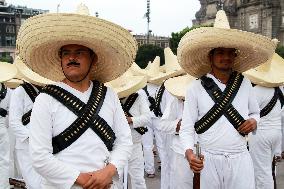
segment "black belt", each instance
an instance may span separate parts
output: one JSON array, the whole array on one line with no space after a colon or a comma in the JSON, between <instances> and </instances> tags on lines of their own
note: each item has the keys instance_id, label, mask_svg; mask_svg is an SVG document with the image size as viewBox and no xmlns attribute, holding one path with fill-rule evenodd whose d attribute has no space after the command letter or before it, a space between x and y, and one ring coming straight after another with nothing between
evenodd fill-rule
<instances>
[{"instance_id":1,"label":"black belt","mask_svg":"<svg viewBox=\"0 0 284 189\"><path fill-rule=\"evenodd\" d=\"M275 87L274 90L274 94L272 98L269 102L260 112L260 117L266 116L267 114L271 112L271 111L274 107L276 104L278 99L279 99L281 104L281 108L283 107L284 103L284 99L283 94L279 87Z\"/></svg>"},{"instance_id":2,"label":"black belt","mask_svg":"<svg viewBox=\"0 0 284 189\"><path fill-rule=\"evenodd\" d=\"M8 113L7 110L6 110L2 108L0 108L0 116L5 117L6 117Z\"/></svg>"},{"instance_id":3,"label":"black belt","mask_svg":"<svg viewBox=\"0 0 284 189\"><path fill-rule=\"evenodd\" d=\"M121 102L122 106L122 107L126 116L129 117L134 117L129 113L131 112L129 112L134 103L138 97L139 95L138 93L134 93L130 95L129 96L126 100L124 104L122 103ZM142 135L146 133L148 130L148 128L146 127L136 127L138 128L134 128L138 133Z\"/></svg>"},{"instance_id":4,"label":"black belt","mask_svg":"<svg viewBox=\"0 0 284 189\"><path fill-rule=\"evenodd\" d=\"M162 97L164 93L165 89L164 82L159 89L155 99L155 103L154 114L158 117L162 117L163 114L162 113L160 106L161 100L162 102Z\"/></svg>"},{"instance_id":5,"label":"black belt","mask_svg":"<svg viewBox=\"0 0 284 189\"><path fill-rule=\"evenodd\" d=\"M37 92L34 88L32 84L25 82L21 85L23 87L25 91L28 95L33 103L35 102L35 98L38 96L39 92ZM22 117L22 122L24 126L28 124L30 121L31 114L32 110L29 110L29 111L25 113ZM41 88L41 87L34 85L39 91Z\"/></svg>"},{"instance_id":6,"label":"black belt","mask_svg":"<svg viewBox=\"0 0 284 189\"><path fill-rule=\"evenodd\" d=\"M209 95L215 103L215 104L200 120L195 123L195 129L198 134L204 133L206 131L223 115L225 116L234 127L236 130L243 123L245 122L244 118L238 112L231 104L235 97L240 87L243 80L243 75L236 72L233 72L230 77L227 85L223 93L213 79L205 76L201 76L201 83L204 88ZM245 135L239 133L243 136Z\"/></svg>"},{"instance_id":7,"label":"black belt","mask_svg":"<svg viewBox=\"0 0 284 189\"><path fill-rule=\"evenodd\" d=\"M52 138L53 154L55 154L63 150L69 146L74 142L90 127L100 138L104 143L109 151L111 151L115 140L116 139L115 134L112 129L103 118L101 118L98 114L104 101L107 89L104 85L99 83L97 80L92 83L94 84L89 100L86 104L72 94L65 90L60 87L53 85L49 85L43 88L42 92L48 94L53 97L65 106L76 115L79 117L66 129L58 135Z\"/></svg>"}]
</instances>

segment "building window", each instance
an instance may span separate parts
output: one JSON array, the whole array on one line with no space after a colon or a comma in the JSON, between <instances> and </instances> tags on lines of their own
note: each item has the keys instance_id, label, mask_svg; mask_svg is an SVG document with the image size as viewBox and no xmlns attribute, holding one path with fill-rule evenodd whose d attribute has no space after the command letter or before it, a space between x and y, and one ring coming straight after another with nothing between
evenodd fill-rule
<instances>
[{"instance_id":1,"label":"building window","mask_svg":"<svg viewBox=\"0 0 284 189\"><path fill-rule=\"evenodd\" d=\"M6 37L6 46L15 46L15 41L16 43L15 38L16 37L6 36Z\"/></svg>"},{"instance_id":2,"label":"building window","mask_svg":"<svg viewBox=\"0 0 284 189\"><path fill-rule=\"evenodd\" d=\"M282 24L284 24L284 16L282 16Z\"/></svg>"},{"instance_id":3,"label":"building window","mask_svg":"<svg viewBox=\"0 0 284 189\"><path fill-rule=\"evenodd\" d=\"M6 33L15 33L15 30L14 26L10 25L9 25L7 26L6 27Z\"/></svg>"},{"instance_id":4,"label":"building window","mask_svg":"<svg viewBox=\"0 0 284 189\"><path fill-rule=\"evenodd\" d=\"M257 29L258 27L258 15L256 14L252 15L250 15L249 18L249 28L252 29Z\"/></svg>"}]
</instances>

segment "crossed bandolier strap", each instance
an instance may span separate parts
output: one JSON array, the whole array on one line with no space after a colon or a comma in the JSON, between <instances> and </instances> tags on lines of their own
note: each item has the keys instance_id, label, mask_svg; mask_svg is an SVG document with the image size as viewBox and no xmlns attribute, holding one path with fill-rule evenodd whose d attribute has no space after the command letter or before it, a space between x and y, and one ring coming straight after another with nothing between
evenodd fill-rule
<instances>
[{"instance_id":1,"label":"crossed bandolier strap","mask_svg":"<svg viewBox=\"0 0 284 189\"><path fill-rule=\"evenodd\" d=\"M48 85L43 88L41 92L50 95L61 103L76 115L78 116L77 118L71 125L58 135L52 138L53 154L55 154L63 150L69 146L74 142L90 127L100 138L104 143L109 151L111 151L113 147L113 144L116 138L115 134L112 129L105 120L98 115L101 108L103 104L107 89L105 86L97 81L93 81L93 88L89 99L87 105L74 95L58 86L52 85Z\"/></svg>"},{"instance_id":2,"label":"crossed bandolier strap","mask_svg":"<svg viewBox=\"0 0 284 189\"><path fill-rule=\"evenodd\" d=\"M33 103L34 103L37 96L38 96L39 92L36 91L32 85L32 84L25 82L20 86L23 87L25 91L28 95ZM30 121L30 120L32 109L31 109L22 116L22 122L25 127ZM40 92L41 88L41 87L34 85Z\"/></svg>"},{"instance_id":3,"label":"crossed bandolier strap","mask_svg":"<svg viewBox=\"0 0 284 189\"><path fill-rule=\"evenodd\" d=\"M134 117L129 113L131 112L129 112L134 103L138 97L139 95L138 93L134 93L130 95L129 96L126 100L125 103L123 103L121 102L122 107L126 116L129 117ZM146 133L148 130L148 128L146 127L136 127L138 128L134 128L138 133L142 135Z\"/></svg>"},{"instance_id":4,"label":"crossed bandolier strap","mask_svg":"<svg viewBox=\"0 0 284 189\"><path fill-rule=\"evenodd\" d=\"M162 97L164 93L165 89L164 82L159 89L155 99L155 103L154 114L158 117L162 117L162 115L163 115L161 110L160 105L162 98Z\"/></svg>"},{"instance_id":5,"label":"crossed bandolier strap","mask_svg":"<svg viewBox=\"0 0 284 189\"><path fill-rule=\"evenodd\" d=\"M245 122L244 118L240 115L238 111L233 107L232 103L240 87L243 80L243 75L237 72L233 72L230 77L227 85L223 93L215 82L210 78L204 76L200 77L202 86L204 87L206 91L215 103L213 107L198 121L195 124L195 129L198 135L207 131L223 114L236 129L240 126ZM239 133L243 136L245 134Z\"/></svg>"},{"instance_id":6,"label":"crossed bandolier strap","mask_svg":"<svg viewBox=\"0 0 284 189\"><path fill-rule=\"evenodd\" d=\"M5 98L7 93L7 89L5 85L2 83L1 84L0 98L0 102ZM7 110L6 110L2 108L0 108L0 116L2 117L6 117L7 113L8 113Z\"/></svg>"},{"instance_id":7,"label":"crossed bandolier strap","mask_svg":"<svg viewBox=\"0 0 284 189\"><path fill-rule=\"evenodd\" d=\"M274 94L272 98L268 104L260 111L260 117L264 117L265 116L273 109L276 104L278 99L279 99L281 104L281 108L283 107L284 103L284 97L282 92L279 87L274 87Z\"/></svg>"}]
</instances>

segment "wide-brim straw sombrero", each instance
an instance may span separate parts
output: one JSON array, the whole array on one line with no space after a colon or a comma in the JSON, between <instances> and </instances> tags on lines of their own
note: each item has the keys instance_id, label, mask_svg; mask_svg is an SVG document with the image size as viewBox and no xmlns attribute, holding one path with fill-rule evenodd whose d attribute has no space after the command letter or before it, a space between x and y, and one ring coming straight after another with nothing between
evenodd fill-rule
<instances>
[{"instance_id":1,"label":"wide-brim straw sombrero","mask_svg":"<svg viewBox=\"0 0 284 189\"><path fill-rule=\"evenodd\" d=\"M16 76L18 71L17 72L17 68L12 64L5 62L0 62L0 82L4 82L10 80Z\"/></svg>"},{"instance_id":2,"label":"wide-brim straw sombrero","mask_svg":"<svg viewBox=\"0 0 284 189\"><path fill-rule=\"evenodd\" d=\"M131 74L131 70L129 70L120 77L112 81L105 83L105 85L111 88L117 93L119 98L122 98L127 97L132 94L143 88L147 85L147 78L144 76L134 76L132 72Z\"/></svg>"},{"instance_id":3,"label":"wide-brim straw sombrero","mask_svg":"<svg viewBox=\"0 0 284 189\"><path fill-rule=\"evenodd\" d=\"M164 84L166 89L174 96L181 100L183 100L185 99L186 91L188 87L188 86L192 81L196 80L196 78L191 76L187 74L185 75L171 78L167 80L166 80Z\"/></svg>"},{"instance_id":4,"label":"wide-brim straw sombrero","mask_svg":"<svg viewBox=\"0 0 284 189\"><path fill-rule=\"evenodd\" d=\"M16 57L14 63L14 64L18 70L18 72L16 76L14 77L16 78L27 81L28 82L37 85L42 86L55 83L54 82L46 78L42 77L38 74L34 72L26 66L20 58L21 57Z\"/></svg>"},{"instance_id":5,"label":"wide-brim straw sombrero","mask_svg":"<svg viewBox=\"0 0 284 189\"><path fill-rule=\"evenodd\" d=\"M26 20L21 27L18 34L16 46L16 52L22 59L25 64L33 71L44 77L54 81L60 81L65 78L61 68L61 60L58 52L62 46L70 44L76 44L86 46L95 52L98 57L98 61L96 62L91 70L91 79L95 79L101 82L105 82L113 80L123 74L131 65L136 55L137 47L136 41L129 31L120 26L105 20L92 16L79 14L59 13L48 13L34 16Z\"/></svg>"},{"instance_id":6,"label":"wide-brim straw sombrero","mask_svg":"<svg viewBox=\"0 0 284 189\"><path fill-rule=\"evenodd\" d=\"M263 86L264 87L275 87L282 86L284 83L284 59L281 57L276 53L275 52L271 60L253 69L251 69L243 73L244 75L250 79L252 83Z\"/></svg>"},{"instance_id":7,"label":"wide-brim straw sombrero","mask_svg":"<svg viewBox=\"0 0 284 189\"><path fill-rule=\"evenodd\" d=\"M217 13L214 27L201 27L188 32L181 40L178 47L177 52L178 59L181 66L188 74L198 78L211 71L211 63L209 59L209 53L212 49L219 48L233 48L237 49L237 55L235 59L235 63L233 69L239 72L243 72L256 67L261 64L269 60L273 54L277 43L269 38L258 34L253 33L230 28L228 20L224 11L220 9Z\"/></svg>"},{"instance_id":8,"label":"wide-brim straw sombrero","mask_svg":"<svg viewBox=\"0 0 284 189\"><path fill-rule=\"evenodd\" d=\"M20 79L11 79L9 80L4 82L5 85L10 88L13 89L17 88L19 86L24 83L24 81Z\"/></svg>"}]
</instances>

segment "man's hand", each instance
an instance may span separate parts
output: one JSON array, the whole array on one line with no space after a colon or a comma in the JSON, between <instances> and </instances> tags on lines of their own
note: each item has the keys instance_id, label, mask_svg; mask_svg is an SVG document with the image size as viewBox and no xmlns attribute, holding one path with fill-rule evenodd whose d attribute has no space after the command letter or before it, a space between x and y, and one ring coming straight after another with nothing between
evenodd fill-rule
<instances>
[{"instance_id":1,"label":"man's hand","mask_svg":"<svg viewBox=\"0 0 284 189\"><path fill-rule=\"evenodd\" d=\"M197 158L191 149L189 149L185 152L187 153L185 154L190 166L190 167L194 173L200 173L200 172L203 168L204 167L203 163L204 157L205 156L201 155L200 159Z\"/></svg>"},{"instance_id":2,"label":"man's hand","mask_svg":"<svg viewBox=\"0 0 284 189\"><path fill-rule=\"evenodd\" d=\"M247 120L238 128L238 130L239 132L245 134L247 134L255 130L257 126L257 123L255 119L251 118Z\"/></svg>"},{"instance_id":3,"label":"man's hand","mask_svg":"<svg viewBox=\"0 0 284 189\"><path fill-rule=\"evenodd\" d=\"M133 122L131 117L126 117L128 122L128 124L132 124Z\"/></svg>"},{"instance_id":4,"label":"man's hand","mask_svg":"<svg viewBox=\"0 0 284 189\"><path fill-rule=\"evenodd\" d=\"M83 189L107 189L111 187L112 182L112 178L115 174L116 173L116 169L114 165L110 164L109 163L106 167L100 170L94 172L84 173L80 173L80 174L75 183L83 187Z\"/></svg>"}]
</instances>

